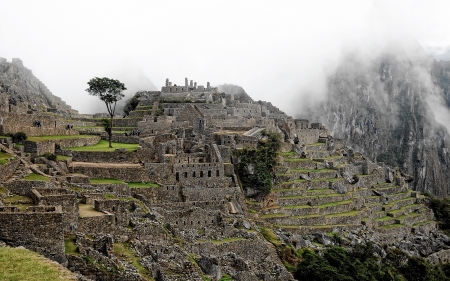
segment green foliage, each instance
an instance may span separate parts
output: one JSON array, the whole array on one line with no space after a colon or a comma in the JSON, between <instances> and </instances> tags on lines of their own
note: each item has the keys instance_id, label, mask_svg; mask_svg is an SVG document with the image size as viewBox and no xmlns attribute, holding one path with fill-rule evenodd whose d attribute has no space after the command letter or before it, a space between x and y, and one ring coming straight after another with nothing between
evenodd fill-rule
<instances>
[{"instance_id":1,"label":"green foliage","mask_svg":"<svg viewBox=\"0 0 450 281\"><path fill-rule=\"evenodd\" d=\"M239 177L244 188L250 187L256 189L265 194L268 194L271 190L273 183L274 169L277 163L277 159L278 151L281 146L281 136L276 133L268 133L263 130L263 137L268 139L264 141L260 141L260 145L258 149L251 149L235 150L234 153L240 158L239 163L236 164L236 169Z\"/></svg>"},{"instance_id":2,"label":"green foliage","mask_svg":"<svg viewBox=\"0 0 450 281\"><path fill-rule=\"evenodd\" d=\"M21 143L26 140L27 140L27 136L26 133L22 132L18 132L14 134L8 134L8 136L12 137L12 141L15 143Z\"/></svg>"},{"instance_id":3,"label":"green foliage","mask_svg":"<svg viewBox=\"0 0 450 281\"><path fill-rule=\"evenodd\" d=\"M139 103L139 97L141 96L141 92L137 92L133 97L127 100L123 110L124 112L124 116L128 116L131 111L135 110L137 106Z\"/></svg>"},{"instance_id":4,"label":"green foliage","mask_svg":"<svg viewBox=\"0 0 450 281\"><path fill-rule=\"evenodd\" d=\"M57 156L55 154L51 153L47 153L49 152L45 153L42 156L51 161L55 161L57 160Z\"/></svg>"},{"instance_id":5,"label":"green foliage","mask_svg":"<svg viewBox=\"0 0 450 281\"><path fill-rule=\"evenodd\" d=\"M427 205L432 209L438 222L441 229L448 233L450 232L450 199L446 198L440 199L441 198L431 197Z\"/></svg>"},{"instance_id":6,"label":"green foliage","mask_svg":"<svg viewBox=\"0 0 450 281\"><path fill-rule=\"evenodd\" d=\"M101 123L103 127L108 134L109 135L111 135L112 131L112 123L110 119L108 119L104 118L100 120Z\"/></svg>"},{"instance_id":7,"label":"green foliage","mask_svg":"<svg viewBox=\"0 0 450 281\"><path fill-rule=\"evenodd\" d=\"M111 133L113 126L113 119L115 112L117 101L121 100L124 96L123 91L126 90L125 85L118 80L107 78L99 78L97 77L92 79L88 82L89 88L85 89L90 95L99 97L105 104L108 112L110 116L110 123L108 128L105 123L104 125L102 119L102 124L105 128L108 133L109 137L109 147L112 147L111 142Z\"/></svg>"},{"instance_id":8,"label":"green foliage","mask_svg":"<svg viewBox=\"0 0 450 281\"><path fill-rule=\"evenodd\" d=\"M386 257L382 259L374 255L374 247L371 243L364 245L358 245L353 248L351 252L341 247L331 247L326 249L321 255L310 250L305 250L302 255L302 261L298 263L297 270L293 276L298 280L319 281L325 280L348 281L364 280L368 281L383 280L397 281L406 280L410 281L435 280L449 281L450 265L433 266L424 259L417 257L409 258L405 253L398 249L388 250Z\"/></svg>"}]
</instances>

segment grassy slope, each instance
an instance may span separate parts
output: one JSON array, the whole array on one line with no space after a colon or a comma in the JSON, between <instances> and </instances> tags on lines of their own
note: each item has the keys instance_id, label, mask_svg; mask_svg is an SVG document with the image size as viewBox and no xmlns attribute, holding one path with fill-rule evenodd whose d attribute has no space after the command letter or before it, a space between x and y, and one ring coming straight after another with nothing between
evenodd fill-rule
<instances>
[{"instance_id":1,"label":"grassy slope","mask_svg":"<svg viewBox=\"0 0 450 281\"><path fill-rule=\"evenodd\" d=\"M36 253L25 249L12 248L4 247L0 247L0 280L35 281L46 280L77 280L76 275L56 263L51 261Z\"/></svg>"},{"instance_id":2,"label":"grassy slope","mask_svg":"<svg viewBox=\"0 0 450 281\"><path fill-rule=\"evenodd\" d=\"M102 140L98 143L98 144L90 146L86 146L78 147L67 148L67 150L80 151L104 152L111 152L115 151L116 148L125 148L129 151L136 151L138 146L138 144L130 144L118 143L112 142L112 144L113 148L109 148L109 144L108 141Z\"/></svg>"}]
</instances>

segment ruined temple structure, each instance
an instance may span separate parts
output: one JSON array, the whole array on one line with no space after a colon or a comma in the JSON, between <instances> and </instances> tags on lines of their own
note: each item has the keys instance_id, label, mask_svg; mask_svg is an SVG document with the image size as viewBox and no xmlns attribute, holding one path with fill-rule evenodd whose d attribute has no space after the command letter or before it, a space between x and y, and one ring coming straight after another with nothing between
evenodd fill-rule
<instances>
[{"instance_id":1,"label":"ruined temple structure","mask_svg":"<svg viewBox=\"0 0 450 281\"><path fill-rule=\"evenodd\" d=\"M376 163L347 147L342 140L334 139L323 125L303 119L293 119L268 102L239 102L232 94L220 93L208 83L206 88L186 79L184 85L174 85L167 79L160 92L142 92L137 108L127 117L115 120L116 130L124 130L113 135L113 142L136 144L136 151L119 148L111 152L76 151L70 148L94 145L107 135L96 125L99 121L91 116L63 117L0 111L3 123L0 127L2 135L23 131L36 136L65 134L72 137L25 141L23 146L16 146L9 137L0 137L0 148L7 162L0 165L0 240L12 246L24 246L61 263L89 280L206 280L217 280L229 276L234 280L295 280L280 259L279 250L262 235L272 230L282 246L321 248L311 242L313 238L325 245L335 242L324 233L332 232L350 244L372 241L378 244L381 256L383 245L400 247L412 255L422 255L434 262L447 261L449 254L448 246L449 238L438 230L432 211L424 205L424 196L408 189L409 177L381 163ZM261 194L242 185L233 168L241 160L232 152L244 149L259 149L266 136L265 131L281 134L282 145L274 177L274 187L269 194ZM43 121L42 128L35 128L29 124L36 118ZM56 161L47 159L42 155L55 154L60 158ZM77 249L70 252L63 246L74 245ZM72 131L66 128L71 124L76 126Z\"/></svg>"}]
</instances>

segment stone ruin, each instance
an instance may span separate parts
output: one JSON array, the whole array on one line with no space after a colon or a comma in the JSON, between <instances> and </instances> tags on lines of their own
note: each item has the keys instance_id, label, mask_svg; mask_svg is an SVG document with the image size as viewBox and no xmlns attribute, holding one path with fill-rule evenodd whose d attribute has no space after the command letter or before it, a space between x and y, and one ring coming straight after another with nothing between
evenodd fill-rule
<instances>
[{"instance_id":1,"label":"stone ruin","mask_svg":"<svg viewBox=\"0 0 450 281\"><path fill-rule=\"evenodd\" d=\"M317 247L304 237L330 231L343 236L349 240L364 237L377 243L401 247L408 241L407 253L432 257L434 261L445 261L448 255L447 238L437 229L433 214L424 204L425 197L408 189L408 178L396 170L374 162L346 147L341 140L332 138L322 124L290 117L269 103L251 101L243 103L219 92L208 83L206 88L186 79L184 86L174 85L167 79L160 92L147 92L141 95L139 104L129 117L115 120L116 127L139 131L139 135L129 136L115 133L112 140L139 145L137 150L116 149L112 152L73 151L69 148L93 145L107 136L102 132L90 130L99 121L89 116L66 117L0 112L3 123L0 127L1 134L24 131L33 136L54 135L71 135L75 137L43 141L29 141L18 147L8 138L0 138L0 149L12 157L0 168L0 239L10 245L27 247L63 264L89 279L126 280L180 280L179 276L191 280L204 280L205 275L214 281L228 275L235 280L294 280L282 263L276 249L261 234L261 228L274 228L280 240L295 247ZM234 169L239 159L232 154L234 150L259 148L265 132L278 132L282 137L282 146L271 194L261 196L253 189L242 187ZM433 237L433 247L425 247L416 243L418 237ZM64 156L64 160L54 161L41 157L45 152ZM44 120L42 129L29 126L34 119ZM45 180L31 180L26 177L31 172L42 176ZM64 244L74 244L78 250L65 253ZM113 179L117 182L99 183L93 179ZM67 124L75 124L75 130L66 130ZM354 237L345 236L350 230Z\"/></svg>"}]
</instances>

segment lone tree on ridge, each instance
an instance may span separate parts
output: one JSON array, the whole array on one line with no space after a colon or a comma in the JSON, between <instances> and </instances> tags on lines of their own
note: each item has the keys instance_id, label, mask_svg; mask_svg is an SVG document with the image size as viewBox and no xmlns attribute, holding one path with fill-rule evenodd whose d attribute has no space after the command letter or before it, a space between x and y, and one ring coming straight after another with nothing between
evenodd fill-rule
<instances>
[{"instance_id":1,"label":"lone tree on ridge","mask_svg":"<svg viewBox=\"0 0 450 281\"><path fill-rule=\"evenodd\" d=\"M89 88L85 90L92 96L98 96L106 105L108 112L110 116L110 127L107 131L109 138L109 147L112 148L111 142L112 134L113 122L113 118L115 113L116 105L117 101L121 100L124 96L123 91L126 90L125 85L118 80L107 78L106 77L102 78L95 77L88 82Z\"/></svg>"}]
</instances>

